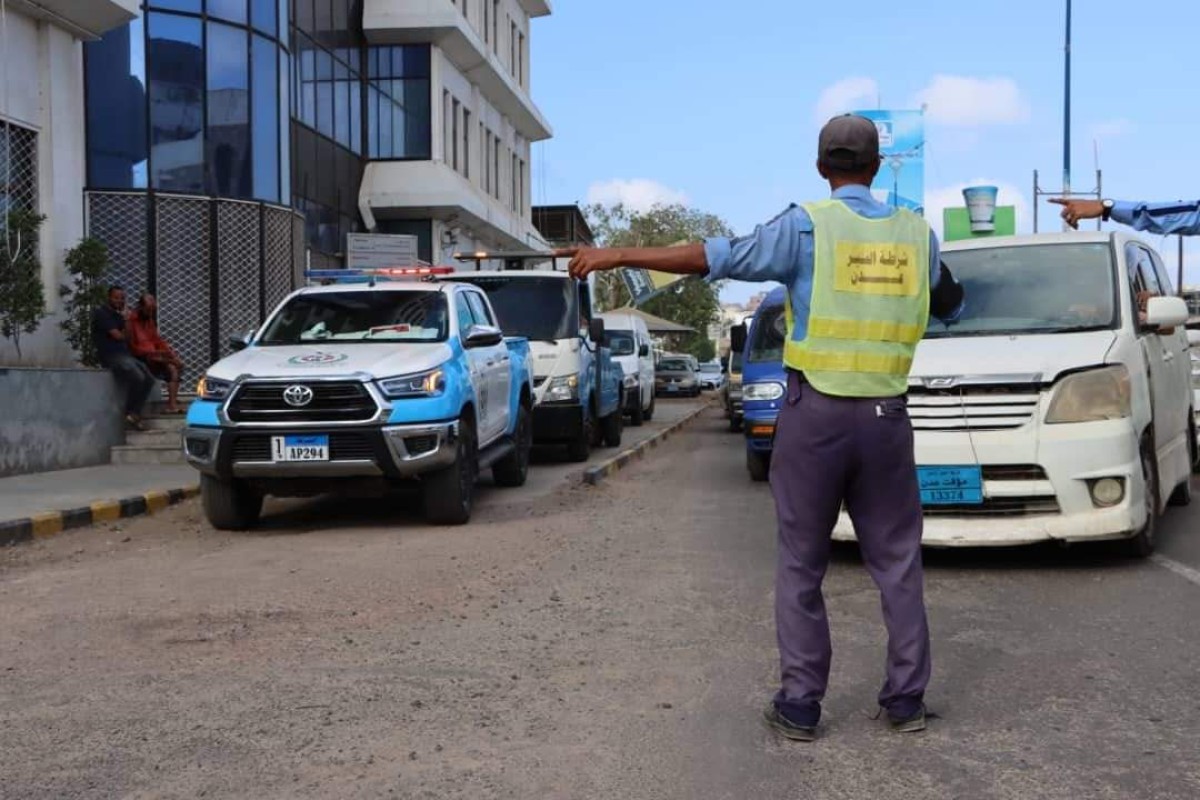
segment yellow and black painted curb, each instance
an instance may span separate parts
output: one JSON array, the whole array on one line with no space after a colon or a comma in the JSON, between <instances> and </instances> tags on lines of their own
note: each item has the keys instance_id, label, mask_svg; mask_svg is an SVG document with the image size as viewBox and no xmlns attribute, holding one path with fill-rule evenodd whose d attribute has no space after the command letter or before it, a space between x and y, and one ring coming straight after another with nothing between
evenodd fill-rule
<instances>
[{"instance_id":1,"label":"yellow and black painted curb","mask_svg":"<svg viewBox=\"0 0 1200 800\"><path fill-rule=\"evenodd\" d=\"M198 485L162 491L153 491L119 500L98 501L84 507L57 511L50 511L24 518L0 522L0 546L7 546L53 536L65 530L84 527L103 522L109 522L124 518L154 513L199 494Z\"/></svg>"},{"instance_id":2,"label":"yellow and black painted curb","mask_svg":"<svg viewBox=\"0 0 1200 800\"><path fill-rule=\"evenodd\" d=\"M668 439L709 409L711 405L705 404L651 437L607 460L587 469L583 474L583 484L596 485L615 474L635 460L642 459L648 451Z\"/></svg>"}]
</instances>

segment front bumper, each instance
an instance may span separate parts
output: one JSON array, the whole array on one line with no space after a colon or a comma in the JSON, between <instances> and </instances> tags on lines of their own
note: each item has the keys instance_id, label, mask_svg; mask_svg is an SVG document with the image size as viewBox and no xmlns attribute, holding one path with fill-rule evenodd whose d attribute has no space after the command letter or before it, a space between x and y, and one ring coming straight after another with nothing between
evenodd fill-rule
<instances>
[{"instance_id":1,"label":"front bumper","mask_svg":"<svg viewBox=\"0 0 1200 800\"><path fill-rule=\"evenodd\" d=\"M584 409L582 405L577 403L539 403L533 407L533 423L534 441L540 443L560 443L574 440L581 434L584 416Z\"/></svg>"},{"instance_id":2,"label":"front bumper","mask_svg":"<svg viewBox=\"0 0 1200 800\"><path fill-rule=\"evenodd\" d=\"M926 507L922 544L935 547L1013 546L1055 541L1064 543L1122 539L1134 535L1146 522L1144 496L1137 437L1129 420L1061 425L1040 425L1032 423L1018 430L944 433L916 432L916 460L923 465L947 465L982 464L984 471L984 504L951 508ZM1118 478L1125 487L1123 500L1112 507L1100 507L1092 500L1091 485L1100 478ZM855 538L851 519L843 512L835 529L834 538L845 542Z\"/></svg>"},{"instance_id":3,"label":"front bumper","mask_svg":"<svg viewBox=\"0 0 1200 800\"><path fill-rule=\"evenodd\" d=\"M774 436L778 413L775 409L765 410L753 408L747 408L743 416L743 426L748 450L763 454L770 454L773 448Z\"/></svg>"},{"instance_id":4,"label":"front bumper","mask_svg":"<svg viewBox=\"0 0 1200 800\"><path fill-rule=\"evenodd\" d=\"M348 426L323 430L306 428L301 430L245 427L223 428L189 427L184 430L184 454L188 463L203 473L222 479L259 479L380 477L390 479L405 479L449 466L454 462L457 452L458 422L451 421L438 423L361 427ZM272 460L271 437L292 434L328 435L330 439L330 459L325 461L279 462Z\"/></svg>"},{"instance_id":5,"label":"front bumper","mask_svg":"<svg viewBox=\"0 0 1200 800\"><path fill-rule=\"evenodd\" d=\"M655 388L656 394L660 396L668 396L693 394L701 390L698 382L691 380L672 382L656 381Z\"/></svg>"}]
</instances>

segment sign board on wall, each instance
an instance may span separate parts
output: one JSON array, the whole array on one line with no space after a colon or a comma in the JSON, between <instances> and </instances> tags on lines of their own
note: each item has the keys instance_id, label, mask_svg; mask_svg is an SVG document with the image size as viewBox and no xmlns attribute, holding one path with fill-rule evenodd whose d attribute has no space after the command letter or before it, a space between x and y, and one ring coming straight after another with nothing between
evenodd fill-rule
<instances>
[{"instance_id":1,"label":"sign board on wall","mask_svg":"<svg viewBox=\"0 0 1200 800\"><path fill-rule=\"evenodd\" d=\"M364 269L415 266L418 261L418 237L413 235L352 233L347 235L347 267L351 269Z\"/></svg>"},{"instance_id":2,"label":"sign board on wall","mask_svg":"<svg viewBox=\"0 0 1200 800\"><path fill-rule=\"evenodd\" d=\"M894 207L903 207L924 215L924 112L920 110L865 110L853 112L874 122L879 132L882 166L871 187L872 193L878 200Z\"/></svg>"}]
</instances>

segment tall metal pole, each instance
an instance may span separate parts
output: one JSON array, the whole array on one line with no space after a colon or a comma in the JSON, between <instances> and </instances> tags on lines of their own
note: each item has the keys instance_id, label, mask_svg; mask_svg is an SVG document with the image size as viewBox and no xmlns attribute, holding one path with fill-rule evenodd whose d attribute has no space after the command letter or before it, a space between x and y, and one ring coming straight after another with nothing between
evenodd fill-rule
<instances>
[{"instance_id":1,"label":"tall metal pole","mask_svg":"<svg viewBox=\"0 0 1200 800\"><path fill-rule=\"evenodd\" d=\"M1184 295L1184 244L1183 236L1178 236L1178 254L1177 277L1177 293L1180 297Z\"/></svg>"},{"instance_id":2,"label":"tall metal pole","mask_svg":"<svg viewBox=\"0 0 1200 800\"><path fill-rule=\"evenodd\" d=\"M1065 66L1064 109L1063 176L1063 196L1070 196L1071 192L1070 136L1071 120L1071 18L1072 4L1071 0L1066 0ZM1069 227L1064 224L1064 231Z\"/></svg>"}]
</instances>

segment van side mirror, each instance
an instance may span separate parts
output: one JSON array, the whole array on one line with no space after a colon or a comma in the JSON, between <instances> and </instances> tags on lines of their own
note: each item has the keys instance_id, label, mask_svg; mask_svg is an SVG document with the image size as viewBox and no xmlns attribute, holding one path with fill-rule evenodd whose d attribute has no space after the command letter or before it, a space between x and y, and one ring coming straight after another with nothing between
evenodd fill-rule
<instances>
[{"instance_id":1,"label":"van side mirror","mask_svg":"<svg viewBox=\"0 0 1200 800\"><path fill-rule=\"evenodd\" d=\"M743 323L732 327L730 335L731 339L731 352L742 352L745 348L747 333L746 325Z\"/></svg>"},{"instance_id":2,"label":"van side mirror","mask_svg":"<svg viewBox=\"0 0 1200 800\"><path fill-rule=\"evenodd\" d=\"M605 338L606 332L604 320L594 316L589 322L588 328L589 336L592 342L599 345L605 343Z\"/></svg>"},{"instance_id":3,"label":"van side mirror","mask_svg":"<svg viewBox=\"0 0 1200 800\"><path fill-rule=\"evenodd\" d=\"M1193 348L1200 349L1200 330L1192 329L1187 329L1187 335L1189 347Z\"/></svg>"},{"instance_id":4,"label":"van side mirror","mask_svg":"<svg viewBox=\"0 0 1200 800\"><path fill-rule=\"evenodd\" d=\"M1189 315L1186 303L1182 298L1174 296L1157 296L1148 299L1145 312L1144 327L1151 329L1169 329L1182 326L1188 321Z\"/></svg>"},{"instance_id":5,"label":"van side mirror","mask_svg":"<svg viewBox=\"0 0 1200 800\"><path fill-rule=\"evenodd\" d=\"M639 357L646 357L650 355L650 349L648 344L643 343L639 347L638 353Z\"/></svg>"}]
</instances>

